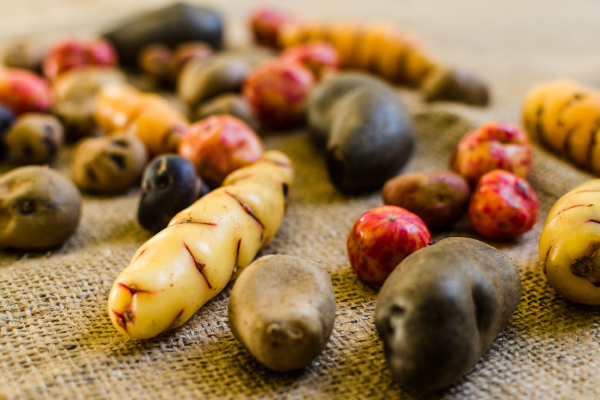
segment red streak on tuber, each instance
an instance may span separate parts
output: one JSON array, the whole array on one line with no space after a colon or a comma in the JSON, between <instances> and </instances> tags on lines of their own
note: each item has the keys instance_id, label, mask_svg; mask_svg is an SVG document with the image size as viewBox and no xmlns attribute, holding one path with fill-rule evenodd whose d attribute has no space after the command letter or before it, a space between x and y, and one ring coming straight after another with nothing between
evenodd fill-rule
<instances>
[{"instance_id":1,"label":"red streak on tuber","mask_svg":"<svg viewBox=\"0 0 600 400\"><path fill-rule=\"evenodd\" d=\"M153 293L151 292L146 290L138 289L135 285L127 286L126 284L119 282L118 285L124 288L130 292L132 296L134 296L139 293Z\"/></svg>"},{"instance_id":2,"label":"red streak on tuber","mask_svg":"<svg viewBox=\"0 0 600 400\"><path fill-rule=\"evenodd\" d=\"M127 332L127 320L124 315L117 312L113 309L110 310L114 313L117 318L117 324L120 326Z\"/></svg>"},{"instance_id":3,"label":"red streak on tuber","mask_svg":"<svg viewBox=\"0 0 600 400\"><path fill-rule=\"evenodd\" d=\"M549 256L549 254L552 248L552 246L550 246L547 252L543 263L542 264L543 269L543 273L546 274L546 266L547 260Z\"/></svg>"},{"instance_id":4,"label":"red streak on tuber","mask_svg":"<svg viewBox=\"0 0 600 400\"><path fill-rule=\"evenodd\" d=\"M593 219L589 219L586 221L584 222L591 222L595 223L600 224L600 220Z\"/></svg>"},{"instance_id":5,"label":"red streak on tuber","mask_svg":"<svg viewBox=\"0 0 600 400\"><path fill-rule=\"evenodd\" d=\"M206 222L199 222L188 220L184 220L178 223L181 224L197 224L213 226L217 226L217 224L216 223Z\"/></svg>"},{"instance_id":6,"label":"red streak on tuber","mask_svg":"<svg viewBox=\"0 0 600 400\"><path fill-rule=\"evenodd\" d=\"M578 204L566 208L560 211L557 215L558 215L564 212L573 208L579 207L581 206L585 206L590 207L594 205L592 204Z\"/></svg>"},{"instance_id":7,"label":"red streak on tuber","mask_svg":"<svg viewBox=\"0 0 600 400\"><path fill-rule=\"evenodd\" d=\"M145 249L141 251L135 259L134 261L138 259L146 250L147 249Z\"/></svg>"},{"instance_id":8,"label":"red streak on tuber","mask_svg":"<svg viewBox=\"0 0 600 400\"><path fill-rule=\"evenodd\" d=\"M185 248L189 253L193 260L197 269L198 270L205 280L209 289L213 289L213 288L203 271L205 267L205 264L197 260L193 254L191 250L187 245L188 244L184 243L183 244Z\"/></svg>"},{"instance_id":9,"label":"red streak on tuber","mask_svg":"<svg viewBox=\"0 0 600 400\"><path fill-rule=\"evenodd\" d=\"M248 214L260 225L262 229L266 229L265 228L264 224L260 221L254 212L249 205L243 202L239 199L230 193L226 191L224 192L236 200L247 214Z\"/></svg>"}]
</instances>

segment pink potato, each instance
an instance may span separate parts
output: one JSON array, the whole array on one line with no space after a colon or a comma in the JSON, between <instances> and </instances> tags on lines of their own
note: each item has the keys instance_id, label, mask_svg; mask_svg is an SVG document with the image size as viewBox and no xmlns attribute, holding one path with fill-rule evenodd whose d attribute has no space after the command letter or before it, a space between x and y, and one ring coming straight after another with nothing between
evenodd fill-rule
<instances>
[{"instance_id":1,"label":"pink potato","mask_svg":"<svg viewBox=\"0 0 600 400\"><path fill-rule=\"evenodd\" d=\"M497 169L504 169L525 179L529 176L532 160L531 144L525 132L519 127L510 123L491 122L480 127L464 136L457 146L450 160L450 168L465 177L473 188L485 173Z\"/></svg>"},{"instance_id":2,"label":"pink potato","mask_svg":"<svg viewBox=\"0 0 600 400\"><path fill-rule=\"evenodd\" d=\"M10 109L17 115L27 112L44 112L49 110L51 101L51 94L49 85L45 80L31 71L20 69L4 68L0 67L0 103Z\"/></svg>"},{"instance_id":3,"label":"pink potato","mask_svg":"<svg viewBox=\"0 0 600 400\"><path fill-rule=\"evenodd\" d=\"M324 42L312 42L289 48L282 53L281 59L285 61L299 62L311 70L315 76L319 80L325 76L339 69L339 57L336 48L331 44Z\"/></svg>"},{"instance_id":4,"label":"pink potato","mask_svg":"<svg viewBox=\"0 0 600 400\"><path fill-rule=\"evenodd\" d=\"M252 72L247 78L243 88L243 94L256 114L262 126L273 129L284 129L293 127L303 122L306 101L315 84L315 79L311 71L300 63L280 60L264 64Z\"/></svg>"},{"instance_id":5,"label":"pink potato","mask_svg":"<svg viewBox=\"0 0 600 400\"><path fill-rule=\"evenodd\" d=\"M192 124L185 133L179 145L179 154L189 160L195 165L199 175L212 188L219 187L227 175L237 169L256 162L261 156L264 150L262 142L255 132L239 119L226 115L215 115Z\"/></svg>"},{"instance_id":6,"label":"pink potato","mask_svg":"<svg viewBox=\"0 0 600 400\"><path fill-rule=\"evenodd\" d=\"M427 173L414 173L399 175L387 181L382 189L382 197L384 204L398 206L414 213L422 219L429 228L440 228L450 225L456 221L466 209L469 203L470 189L467 181L460 175L449 171L440 170Z\"/></svg>"},{"instance_id":7,"label":"pink potato","mask_svg":"<svg viewBox=\"0 0 600 400\"><path fill-rule=\"evenodd\" d=\"M431 244L430 232L424 222L416 215L400 207L392 206L380 206L365 213L358 218L351 229L347 242L347 252L349 257L350 265L360 278L370 283L383 284L389 275L402 260L412 253Z\"/></svg>"},{"instance_id":8,"label":"pink potato","mask_svg":"<svg viewBox=\"0 0 600 400\"><path fill-rule=\"evenodd\" d=\"M286 24L292 24L296 22L296 19L291 16L283 14L273 9L264 8L256 11L250 16L250 28L256 43L271 47L278 47L279 43L279 33Z\"/></svg>"},{"instance_id":9,"label":"pink potato","mask_svg":"<svg viewBox=\"0 0 600 400\"><path fill-rule=\"evenodd\" d=\"M474 229L482 236L489 239L507 239L525 233L532 228L537 219L538 201L534 192L526 180L505 170L494 170L484 175L480 180L472 196L469 206L469 219Z\"/></svg>"},{"instance_id":10,"label":"pink potato","mask_svg":"<svg viewBox=\"0 0 600 400\"><path fill-rule=\"evenodd\" d=\"M61 74L72 69L80 68L86 66L115 66L117 63L117 57L116 52L110 43L104 40L100 39L86 42L71 40L61 42L52 47L44 59L42 68L45 76L52 82Z\"/></svg>"}]
</instances>

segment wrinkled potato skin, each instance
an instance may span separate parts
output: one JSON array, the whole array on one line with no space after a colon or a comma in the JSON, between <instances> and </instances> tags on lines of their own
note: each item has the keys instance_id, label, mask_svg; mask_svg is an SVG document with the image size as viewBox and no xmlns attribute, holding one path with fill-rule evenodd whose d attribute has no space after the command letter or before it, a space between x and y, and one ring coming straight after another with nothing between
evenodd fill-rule
<instances>
[{"instance_id":1,"label":"wrinkled potato skin","mask_svg":"<svg viewBox=\"0 0 600 400\"><path fill-rule=\"evenodd\" d=\"M386 182L382 190L383 203L387 205L393 205L404 208L414 213L422 219L429 228L440 228L450 225L455 222L466 209L469 201L470 189L467 181L461 176L449 171L440 170L429 173L415 173L400 175Z\"/></svg>"},{"instance_id":2,"label":"wrinkled potato skin","mask_svg":"<svg viewBox=\"0 0 600 400\"><path fill-rule=\"evenodd\" d=\"M577 186L559 199L551 209L547 218L539 240L539 259L549 283L558 292L571 301L594 306L600 305L600 287L596 286L600 283L600 232L597 227L600 220L600 200L597 193L600 189L600 179L594 179Z\"/></svg>"},{"instance_id":3,"label":"wrinkled potato skin","mask_svg":"<svg viewBox=\"0 0 600 400\"><path fill-rule=\"evenodd\" d=\"M80 221L82 205L82 199L79 191L72 181L58 172L44 167L34 166L27 166L14 169L0 177L0 249L39 250L56 246L67 240L75 231Z\"/></svg>"},{"instance_id":4,"label":"wrinkled potato skin","mask_svg":"<svg viewBox=\"0 0 600 400\"><path fill-rule=\"evenodd\" d=\"M375 316L376 326L384 344L385 355L393 377L404 386L423 392L444 388L456 382L470 370L491 344L497 335L507 324L519 302L522 290L518 268L511 259L492 247L476 240L465 238L448 238L412 254L399 264L386 281L378 295Z\"/></svg>"},{"instance_id":5,"label":"wrinkled potato skin","mask_svg":"<svg viewBox=\"0 0 600 400\"><path fill-rule=\"evenodd\" d=\"M317 263L299 258L282 255L268 255L260 258L247 267L237 280L230 295L228 312L229 324L233 334L252 355L262 364L275 371L289 371L304 367L320 354L328 340L334 326L336 302L331 280L327 272Z\"/></svg>"},{"instance_id":6,"label":"wrinkled potato skin","mask_svg":"<svg viewBox=\"0 0 600 400\"><path fill-rule=\"evenodd\" d=\"M77 146L73 160L73 178L78 187L83 190L100 193L118 193L130 187L139 182L139 178L148 159L148 154L142 142L135 136L129 133L125 132L106 137L91 138L83 139Z\"/></svg>"},{"instance_id":7,"label":"wrinkled potato skin","mask_svg":"<svg viewBox=\"0 0 600 400\"><path fill-rule=\"evenodd\" d=\"M21 115L15 122L7 134L5 138L6 147L14 160L21 164L43 164L48 163L53 160L64 143L64 130L62 125L55 116L47 114L27 113Z\"/></svg>"},{"instance_id":8,"label":"wrinkled potato skin","mask_svg":"<svg viewBox=\"0 0 600 400\"><path fill-rule=\"evenodd\" d=\"M275 235L282 221L286 206L287 190L293 180L293 168L290 160L282 152L270 151L265 153L260 161L235 171L226 178L221 188L215 189L175 216L167 227L141 246L134 255L128 267L124 269L114 282L109 295L108 310L111 319L117 331L136 339L146 339L157 335L168 329L180 326L190 319L200 307L215 296L253 260L259 250L268 244Z\"/></svg>"}]
</instances>

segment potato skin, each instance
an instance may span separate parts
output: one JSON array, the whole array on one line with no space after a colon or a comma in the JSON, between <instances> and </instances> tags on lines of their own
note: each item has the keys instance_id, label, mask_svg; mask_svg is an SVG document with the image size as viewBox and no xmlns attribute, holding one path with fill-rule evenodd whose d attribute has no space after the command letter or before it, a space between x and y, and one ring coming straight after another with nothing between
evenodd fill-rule
<instances>
[{"instance_id":1,"label":"potato skin","mask_svg":"<svg viewBox=\"0 0 600 400\"><path fill-rule=\"evenodd\" d=\"M429 228L440 228L450 225L455 222L466 209L469 201L470 191L468 183L461 175L448 171L438 170L428 173L415 173L400 175L387 181L382 190L382 198L385 205L393 205L404 208L414 213L422 219Z\"/></svg>"},{"instance_id":2,"label":"potato skin","mask_svg":"<svg viewBox=\"0 0 600 400\"><path fill-rule=\"evenodd\" d=\"M396 175L398 171L408 160L414 147L415 131L411 118L401 100L391 87L377 79L363 74L351 73L340 73L317 86L308 99L308 120L311 134L316 141L325 144L328 171L332 182L342 191L349 193L359 193L380 188L385 181Z\"/></svg>"},{"instance_id":3,"label":"potato skin","mask_svg":"<svg viewBox=\"0 0 600 400\"><path fill-rule=\"evenodd\" d=\"M377 330L383 341L386 359L395 379L407 387L421 391L430 391L443 388L454 383L469 371L487 349L501 330L505 327L518 304L522 290L518 268L511 259L492 247L476 240L465 238L448 238L412 254L399 264L386 281L378 295L375 318Z\"/></svg>"},{"instance_id":4,"label":"potato skin","mask_svg":"<svg viewBox=\"0 0 600 400\"><path fill-rule=\"evenodd\" d=\"M549 283L558 292L571 301L594 306L600 305L600 277L598 251L600 247L600 234L597 227L600 222L600 202L598 196L600 189L600 179L594 179L577 186L559 199L551 209L547 218L539 240L539 259Z\"/></svg>"},{"instance_id":5,"label":"potato skin","mask_svg":"<svg viewBox=\"0 0 600 400\"><path fill-rule=\"evenodd\" d=\"M231 293L228 310L229 324L234 335L260 363L275 371L288 371L301 368L310 363L324 349L334 326L336 302L331 280L327 272L317 263L299 258L285 255L268 255L260 258L247 267L237 280Z\"/></svg>"}]
</instances>

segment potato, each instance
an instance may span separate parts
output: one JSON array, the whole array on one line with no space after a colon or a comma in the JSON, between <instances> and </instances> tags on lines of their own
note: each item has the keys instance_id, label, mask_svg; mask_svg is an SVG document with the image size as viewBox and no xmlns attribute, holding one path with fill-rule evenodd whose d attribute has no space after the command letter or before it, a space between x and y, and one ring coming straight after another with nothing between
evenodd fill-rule
<instances>
[{"instance_id":1,"label":"potato","mask_svg":"<svg viewBox=\"0 0 600 400\"><path fill-rule=\"evenodd\" d=\"M4 139L7 148L13 159L20 164L43 164L48 163L53 160L64 143L64 130L62 125L58 119L52 115L32 112L30 113L21 114L14 123Z\"/></svg>"},{"instance_id":2,"label":"potato","mask_svg":"<svg viewBox=\"0 0 600 400\"><path fill-rule=\"evenodd\" d=\"M172 48L182 42L197 40L205 42L216 49L222 49L223 31L223 23L220 14L210 9L182 3L177 3L154 11L136 16L102 35L111 42L117 51L120 64L135 68L140 51L144 46L155 43L160 43Z\"/></svg>"},{"instance_id":3,"label":"potato","mask_svg":"<svg viewBox=\"0 0 600 400\"><path fill-rule=\"evenodd\" d=\"M276 233L282 221L286 206L288 189L293 180L293 168L290 161L284 154L277 151L268 151L258 162L235 171L228 176L221 187L212 191L174 217L167 227L141 246L134 255L129 265L116 279L109 294L108 309L111 320L118 331L133 338L142 339L153 337L168 329L180 326L193 316L200 307L215 296L253 260L259 250L269 243Z\"/></svg>"},{"instance_id":4,"label":"potato","mask_svg":"<svg viewBox=\"0 0 600 400\"><path fill-rule=\"evenodd\" d=\"M252 355L262 364L275 371L289 371L304 367L319 355L326 345L334 326L336 302L331 280L327 272L317 263L299 258L285 255L268 255L260 258L248 266L236 281L230 296L228 311L229 324L233 334Z\"/></svg>"},{"instance_id":5,"label":"potato","mask_svg":"<svg viewBox=\"0 0 600 400\"><path fill-rule=\"evenodd\" d=\"M468 72L441 67L438 67L433 69L422 83L421 87L426 101L434 101L438 100L455 101L478 106L484 106L488 104L489 100L489 92L485 83L476 76Z\"/></svg>"},{"instance_id":6,"label":"potato","mask_svg":"<svg viewBox=\"0 0 600 400\"><path fill-rule=\"evenodd\" d=\"M81 194L75 185L65 176L46 167L28 166L14 169L0 177L0 249L10 248L24 250L33 250L44 249L56 246L64 242L71 236L78 226L81 214L82 203Z\"/></svg>"},{"instance_id":7,"label":"potato","mask_svg":"<svg viewBox=\"0 0 600 400\"><path fill-rule=\"evenodd\" d=\"M462 176L449 171L438 170L428 173L415 173L400 175L387 181L384 186L382 192L383 203L387 205L396 205L414 213L422 219L429 228L440 228L450 225L456 221L466 209L469 202L470 190L468 183Z\"/></svg>"},{"instance_id":8,"label":"potato","mask_svg":"<svg viewBox=\"0 0 600 400\"><path fill-rule=\"evenodd\" d=\"M109 136L84 139L78 143L74 153L72 168L74 181L80 189L98 193L118 193L138 183L141 174L148 159L148 155L143 143L132 133L122 132Z\"/></svg>"},{"instance_id":9,"label":"potato","mask_svg":"<svg viewBox=\"0 0 600 400\"><path fill-rule=\"evenodd\" d=\"M456 382L470 370L491 344L499 332L505 327L518 304L522 291L519 273L516 265L503 253L481 242L466 238L448 238L412 254L399 264L383 285L377 299L375 318L376 326L384 344L385 356L394 378L407 387L421 391L430 391L443 388Z\"/></svg>"},{"instance_id":10,"label":"potato","mask_svg":"<svg viewBox=\"0 0 600 400\"><path fill-rule=\"evenodd\" d=\"M571 301L594 306L600 305L600 266L599 262L600 234L598 227L600 220L600 203L597 195L600 190L600 179L594 179L577 186L559 199L550 210L539 240L539 259L549 283L558 292Z\"/></svg>"},{"instance_id":11,"label":"potato","mask_svg":"<svg viewBox=\"0 0 600 400\"><path fill-rule=\"evenodd\" d=\"M244 97L238 94L232 93L225 93L198 105L195 110L192 119L195 120L203 119L213 115L226 114L237 118L245 122L251 128L256 131L258 127L258 122L256 116L248 103Z\"/></svg>"},{"instance_id":12,"label":"potato","mask_svg":"<svg viewBox=\"0 0 600 400\"><path fill-rule=\"evenodd\" d=\"M315 88L308 100L308 117L310 132L317 142L325 142L327 165L331 180L342 191L352 193L363 192L380 188L386 180L392 178L407 161L412 153L415 139L415 130L410 116L402 101L392 88L376 78L356 73L341 73L331 78L325 80Z\"/></svg>"}]
</instances>

